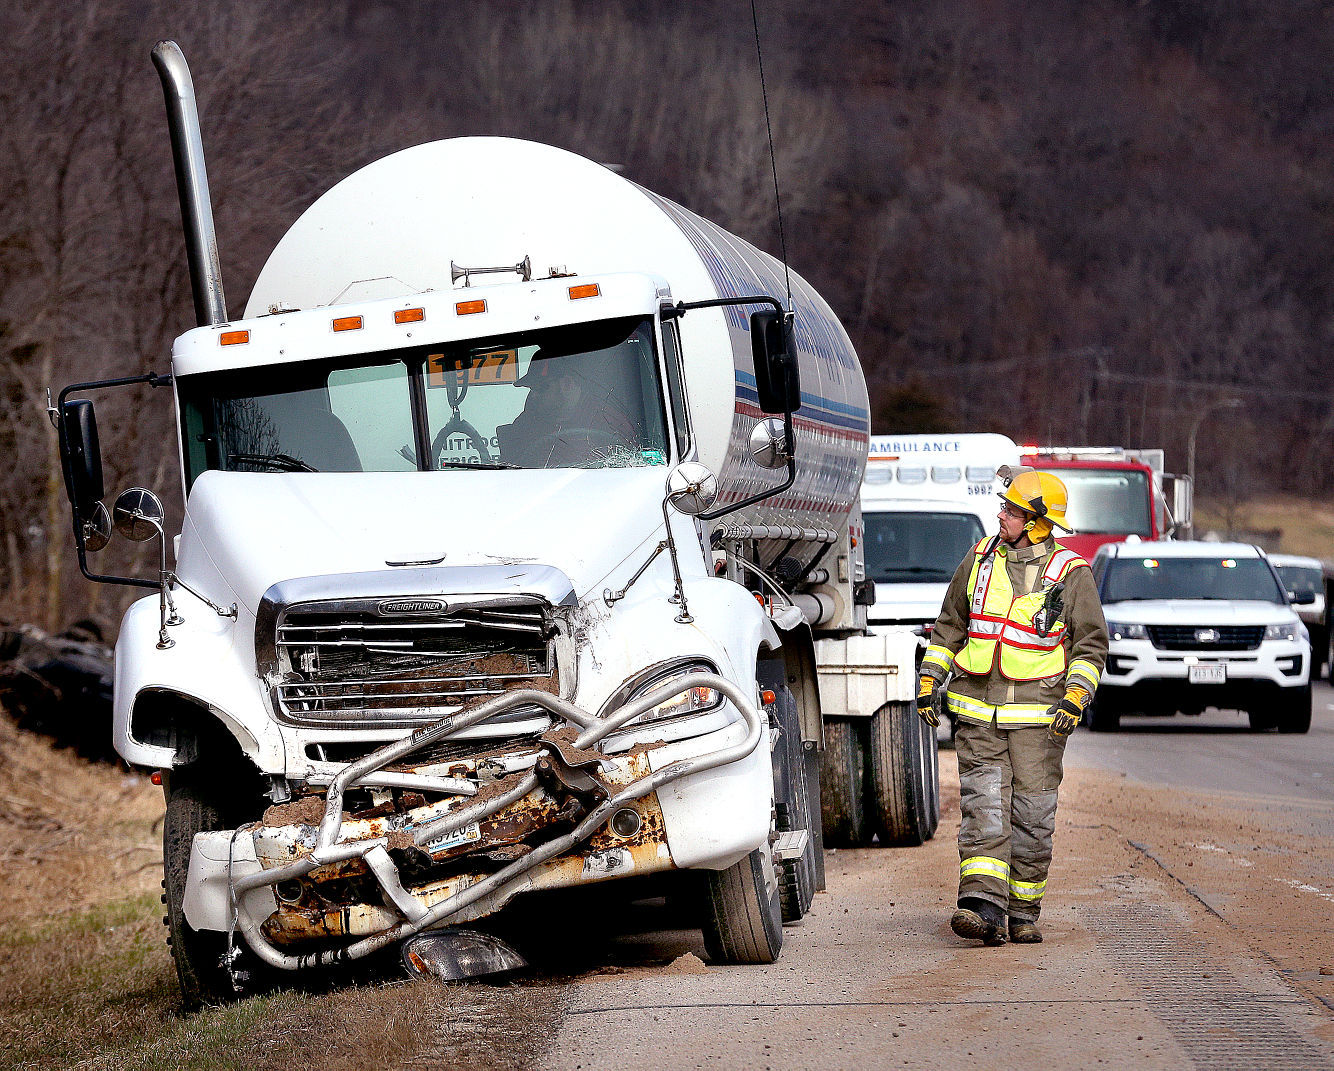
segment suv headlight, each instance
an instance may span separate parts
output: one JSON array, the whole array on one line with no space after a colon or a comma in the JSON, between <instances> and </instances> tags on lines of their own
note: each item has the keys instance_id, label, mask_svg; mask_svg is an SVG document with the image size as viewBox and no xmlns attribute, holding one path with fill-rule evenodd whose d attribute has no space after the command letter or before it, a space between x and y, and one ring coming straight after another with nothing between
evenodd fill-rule
<instances>
[{"instance_id":1,"label":"suv headlight","mask_svg":"<svg viewBox=\"0 0 1334 1071\"><path fill-rule=\"evenodd\" d=\"M1140 624L1116 623L1108 621L1107 626L1111 638L1115 640L1123 640L1146 639L1147 635L1146 625Z\"/></svg>"},{"instance_id":2,"label":"suv headlight","mask_svg":"<svg viewBox=\"0 0 1334 1071\"><path fill-rule=\"evenodd\" d=\"M1270 624L1265 627L1264 640L1296 640L1300 637L1305 638L1306 629L1303 625L1295 622L1284 624Z\"/></svg>"},{"instance_id":3,"label":"suv headlight","mask_svg":"<svg viewBox=\"0 0 1334 1071\"><path fill-rule=\"evenodd\" d=\"M722 693L710 687L694 687L681 692L633 719L628 725L639 725L698 714L719 707L723 700ZM650 678L644 683L635 688L624 702L629 702L693 673L717 673L716 667L704 662L695 662L674 666Z\"/></svg>"}]
</instances>

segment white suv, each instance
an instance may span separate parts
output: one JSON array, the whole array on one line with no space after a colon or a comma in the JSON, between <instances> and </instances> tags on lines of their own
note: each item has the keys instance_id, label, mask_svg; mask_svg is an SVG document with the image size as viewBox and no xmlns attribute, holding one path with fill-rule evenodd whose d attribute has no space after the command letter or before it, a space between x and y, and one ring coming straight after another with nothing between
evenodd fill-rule
<instances>
[{"instance_id":1,"label":"white suv","mask_svg":"<svg viewBox=\"0 0 1334 1071\"><path fill-rule=\"evenodd\" d=\"M1116 730L1123 712L1200 714L1207 706L1246 710L1253 730L1277 729L1281 732L1307 733L1311 722L1310 647L1308 633L1265 553L1253 545L1194 541L1107 544L1101 547L1092 563L1111 637L1108 661L1090 716L1094 730Z\"/></svg>"}]
</instances>

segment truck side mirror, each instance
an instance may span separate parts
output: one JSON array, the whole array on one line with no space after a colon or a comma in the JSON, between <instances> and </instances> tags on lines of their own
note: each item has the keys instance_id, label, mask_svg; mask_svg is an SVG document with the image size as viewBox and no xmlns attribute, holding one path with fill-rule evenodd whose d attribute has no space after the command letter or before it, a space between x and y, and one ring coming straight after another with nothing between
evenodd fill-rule
<instances>
[{"instance_id":1,"label":"truck side mirror","mask_svg":"<svg viewBox=\"0 0 1334 1071\"><path fill-rule=\"evenodd\" d=\"M799 368L794 355L790 353L787 342L787 328L784 315L776 310L767 309L754 312L750 320L752 349L760 410L766 413L784 413L797 409L800 404Z\"/></svg>"},{"instance_id":2,"label":"truck side mirror","mask_svg":"<svg viewBox=\"0 0 1334 1071\"><path fill-rule=\"evenodd\" d=\"M96 419L92 402L85 398L63 402L60 408L58 425L59 443L67 495L78 517L87 519L105 492Z\"/></svg>"},{"instance_id":3,"label":"truck side mirror","mask_svg":"<svg viewBox=\"0 0 1334 1071\"><path fill-rule=\"evenodd\" d=\"M1290 592L1290 602L1294 605L1312 605L1316 600L1315 593L1310 591L1303 591L1299 592Z\"/></svg>"}]
</instances>

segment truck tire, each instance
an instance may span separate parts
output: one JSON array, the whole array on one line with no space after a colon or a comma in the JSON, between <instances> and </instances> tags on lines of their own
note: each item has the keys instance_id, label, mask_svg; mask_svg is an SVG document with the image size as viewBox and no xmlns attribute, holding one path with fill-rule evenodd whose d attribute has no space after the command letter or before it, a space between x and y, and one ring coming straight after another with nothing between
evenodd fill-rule
<instances>
[{"instance_id":1,"label":"truck tire","mask_svg":"<svg viewBox=\"0 0 1334 1071\"><path fill-rule=\"evenodd\" d=\"M893 846L916 846L928 840L935 834L939 813L939 772L936 733L917 716L913 703L895 702L883 706L872 716L869 747L870 795L874 810L874 824L883 844Z\"/></svg>"},{"instance_id":2,"label":"truck tire","mask_svg":"<svg viewBox=\"0 0 1334 1071\"><path fill-rule=\"evenodd\" d=\"M1302 734L1309 732L1312 715L1312 691L1310 683L1299 689L1294 689L1291 697L1285 697L1283 703L1278 712L1277 725L1279 733Z\"/></svg>"},{"instance_id":3,"label":"truck tire","mask_svg":"<svg viewBox=\"0 0 1334 1071\"><path fill-rule=\"evenodd\" d=\"M168 782L163 830L164 894L169 941L178 976L183 1004L187 1010L234 1001L255 987L245 982L257 982L264 968L237 937L242 953L230 972L224 964L228 938L223 933L193 930L184 916L183 905L191 851L195 833L229 828L216 792L200 782L173 776Z\"/></svg>"},{"instance_id":4,"label":"truck tire","mask_svg":"<svg viewBox=\"0 0 1334 1071\"><path fill-rule=\"evenodd\" d=\"M800 858L776 861L781 887L782 920L786 923L799 921L808 912L818 881L816 852L820 818L819 810L813 806L806 775L807 767L795 697L785 685L777 688L774 709L780 732L773 759L776 827L779 833L805 829L809 835Z\"/></svg>"},{"instance_id":5,"label":"truck tire","mask_svg":"<svg viewBox=\"0 0 1334 1071\"><path fill-rule=\"evenodd\" d=\"M768 964L776 960L782 948L783 936L780 900L780 883L777 872L768 862L768 847L755 850L727 870L707 873L707 909L703 932L706 949L712 962L719 964Z\"/></svg>"},{"instance_id":6,"label":"truck tire","mask_svg":"<svg viewBox=\"0 0 1334 1071\"><path fill-rule=\"evenodd\" d=\"M864 799L864 773L861 735L854 721L830 721L824 723L825 746L819 769L822 823L826 844L838 848L863 847L869 844L872 834L868 827Z\"/></svg>"}]
</instances>

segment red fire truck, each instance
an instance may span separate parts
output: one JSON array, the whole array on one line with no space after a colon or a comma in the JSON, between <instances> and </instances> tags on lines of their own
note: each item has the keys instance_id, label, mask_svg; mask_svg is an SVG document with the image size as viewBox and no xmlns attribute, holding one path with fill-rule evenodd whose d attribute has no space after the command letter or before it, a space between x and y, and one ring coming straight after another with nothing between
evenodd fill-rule
<instances>
[{"instance_id":1,"label":"red fire truck","mask_svg":"<svg viewBox=\"0 0 1334 1071\"><path fill-rule=\"evenodd\" d=\"M1160 449L1133 450L1120 447L1040 447L1032 443L1021 447L1021 464L1056 474L1066 484L1069 500L1066 518L1076 534L1057 533L1061 543L1091 560L1098 547L1111 541L1165 539L1182 530L1188 530L1192 520L1192 486L1189 476L1164 473L1164 452Z\"/></svg>"}]
</instances>

